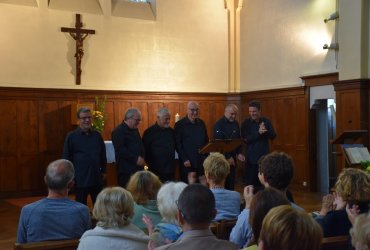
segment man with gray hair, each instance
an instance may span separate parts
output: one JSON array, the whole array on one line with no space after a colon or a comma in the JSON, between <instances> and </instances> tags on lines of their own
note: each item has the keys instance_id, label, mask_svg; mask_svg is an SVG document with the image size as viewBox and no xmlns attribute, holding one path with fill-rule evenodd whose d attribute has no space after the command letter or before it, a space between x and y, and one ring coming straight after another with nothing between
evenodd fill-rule
<instances>
[{"instance_id":1,"label":"man with gray hair","mask_svg":"<svg viewBox=\"0 0 370 250\"><path fill-rule=\"evenodd\" d=\"M144 131L143 137L143 141L145 149L145 159L148 165L150 171L151 171L157 175L163 183L174 180L175 166L175 137L173 128L170 127L170 113L167 108L160 108L157 112L157 119L156 123Z\"/></svg>"},{"instance_id":2,"label":"man with gray hair","mask_svg":"<svg viewBox=\"0 0 370 250\"><path fill-rule=\"evenodd\" d=\"M103 184L106 178L106 165L107 161L105 144L101 135L99 132L92 129L92 117L91 110L86 107L81 107L77 112L77 116L79 123L79 127L67 135L65 140L63 154L62 158L69 160L74 164L75 170L75 187L76 201L80 202L86 205L88 195L90 195L92 201L94 204L98 193L103 189Z\"/></svg>"},{"instance_id":3,"label":"man with gray hair","mask_svg":"<svg viewBox=\"0 0 370 250\"><path fill-rule=\"evenodd\" d=\"M142 170L145 164L144 155L144 146L142 142L138 127L141 121L141 112L136 108L129 108L126 112L124 117L124 121L119 125L112 131L112 141L115 152L115 156L118 176L118 183L120 186L125 188L129 180L131 175L138 171Z\"/></svg>"},{"instance_id":4,"label":"man with gray hair","mask_svg":"<svg viewBox=\"0 0 370 250\"><path fill-rule=\"evenodd\" d=\"M69 160L62 159L51 162L47 168L44 180L48 188L48 197L27 205L22 208L19 221L17 237L17 243L39 242L49 240L78 239L87 230L91 228L91 221L88 207L78 202L68 199L68 193L74 184L74 169L73 165Z\"/></svg>"}]
</instances>

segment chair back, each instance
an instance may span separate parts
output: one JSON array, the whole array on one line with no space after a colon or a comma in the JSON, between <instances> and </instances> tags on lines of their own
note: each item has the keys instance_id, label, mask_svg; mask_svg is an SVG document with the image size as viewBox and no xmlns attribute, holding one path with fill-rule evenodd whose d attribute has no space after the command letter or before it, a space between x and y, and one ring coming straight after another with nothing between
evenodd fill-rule
<instances>
[{"instance_id":1,"label":"chair back","mask_svg":"<svg viewBox=\"0 0 370 250\"><path fill-rule=\"evenodd\" d=\"M14 248L14 250L26 250L24 249L33 250L76 250L78 246L79 242L79 239L67 239L69 240L65 240L45 241L40 242L24 243L15 243Z\"/></svg>"}]
</instances>

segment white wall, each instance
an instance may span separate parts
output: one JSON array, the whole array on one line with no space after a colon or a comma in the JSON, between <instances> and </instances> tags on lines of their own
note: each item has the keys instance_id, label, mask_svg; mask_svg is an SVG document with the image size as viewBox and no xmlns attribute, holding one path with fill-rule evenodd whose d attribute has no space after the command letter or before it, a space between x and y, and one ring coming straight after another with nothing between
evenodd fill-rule
<instances>
[{"instance_id":1,"label":"white wall","mask_svg":"<svg viewBox=\"0 0 370 250\"><path fill-rule=\"evenodd\" d=\"M82 86L76 86L74 82L75 48L74 40L67 34L60 32L60 27L74 27L75 19L75 12L0 3L0 29L2 33L0 41L0 86L29 87L99 89L124 90L191 92L228 92L228 55L227 18L223 0L202 1L196 0L157 0L156 5L157 21L151 21L95 14L81 13L85 29L96 29L96 34L84 40L84 49L85 53L82 63Z\"/></svg>"},{"instance_id":2,"label":"white wall","mask_svg":"<svg viewBox=\"0 0 370 250\"><path fill-rule=\"evenodd\" d=\"M333 21L326 24L322 21L336 10L335 0L245 0L241 16L241 91L249 91L263 89L270 89L294 86L301 86L301 81L300 76L332 72L338 71L334 51L323 50L322 48L325 43L330 43L334 38L334 34L335 26Z\"/></svg>"}]
</instances>

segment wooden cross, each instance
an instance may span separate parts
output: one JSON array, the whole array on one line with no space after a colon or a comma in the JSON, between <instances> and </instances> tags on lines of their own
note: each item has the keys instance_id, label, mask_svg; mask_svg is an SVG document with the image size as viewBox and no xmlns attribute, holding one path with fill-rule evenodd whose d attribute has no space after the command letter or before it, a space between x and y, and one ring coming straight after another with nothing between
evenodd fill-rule
<instances>
[{"instance_id":1,"label":"wooden cross","mask_svg":"<svg viewBox=\"0 0 370 250\"><path fill-rule=\"evenodd\" d=\"M80 19L80 14L76 14L76 21L75 28L62 27L61 30L63 32L68 32L76 42L76 51L75 55L76 59L76 84L79 85L81 84L81 72L82 74L81 65L81 61L84 54L83 47L83 42L86 37L90 34L95 34L95 30L86 29L82 29L83 24L82 23Z\"/></svg>"}]
</instances>

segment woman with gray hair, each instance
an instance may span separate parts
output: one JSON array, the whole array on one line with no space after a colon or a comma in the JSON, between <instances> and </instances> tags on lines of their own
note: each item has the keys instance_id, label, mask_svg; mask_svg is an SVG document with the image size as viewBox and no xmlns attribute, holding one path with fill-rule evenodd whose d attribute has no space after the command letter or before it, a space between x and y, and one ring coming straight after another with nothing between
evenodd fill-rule
<instances>
[{"instance_id":1,"label":"woman with gray hair","mask_svg":"<svg viewBox=\"0 0 370 250\"><path fill-rule=\"evenodd\" d=\"M95 203L93 211L93 217L98 221L96 227L92 230L86 231L82 236L77 250L104 249L114 250L117 249L130 249L134 250L141 249L147 249L147 244L149 239L147 235L134 225L130 223L130 219L133 215L134 201L130 192L120 187L109 187L100 192Z\"/></svg>"},{"instance_id":2,"label":"woman with gray hair","mask_svg":"<svg viewBox=\"0 0 370 250\"><path fill-rule=\"evenodd\" d=\"M148 249L150 249L171 243L177 240L182 233L182 230L178 223L177 216L178 208L176 202L183 189L188 185L182 182L168 182L161 187L158 193L157 197L158 209L162 217L162 222L158 223L153 229L153 224L149 216L144 215L143 220L147 227L150 237Z\"/></svg>"}]
</instances>

